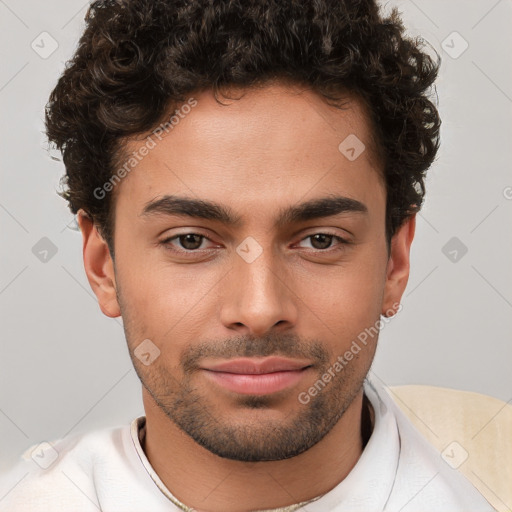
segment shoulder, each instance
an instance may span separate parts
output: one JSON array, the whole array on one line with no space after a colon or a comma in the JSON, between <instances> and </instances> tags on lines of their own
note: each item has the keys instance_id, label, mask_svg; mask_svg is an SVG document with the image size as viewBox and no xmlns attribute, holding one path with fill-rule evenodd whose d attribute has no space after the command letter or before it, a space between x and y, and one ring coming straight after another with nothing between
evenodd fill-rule
<instances>
[{"instance_id":1,"label":"shoulder","mask_svg":"<svg viewBox=\"0 0 512 512\"><path fill-rule=\"evenodd\" d=\"M0 475L0 511L33 510L55 510L56 503L65 508L86 511L98 511L97 489L94 483L99 473L105 475L114 470L123 454L123 439L129 432L129 426L124 426L99 430L36 444L27 449L15 466Z\"/></svg>"},{"instance_id":2,"label":"shoulder","mask_svg":"<svg viewBox=\"0 0 512 512\"><path fill-rule=\"evenodd\" d=\"M511 450L511 441L504 436L502 440L494 433L492 443L483 435L478 439L482 425L488 424L497 411L507 405L498 400L474 393L430 386L398 386L379 390L382 399L395 415L401 442L400 466L397 472L396 485L409 485L414 474L417 479L416 497L411 497L410 510L414 510L413 501L420 503L422 499L439 503L439 510L450 510L458 505L463 510L468 507L472 510L493 510L509 499L509 483L512 476L512 467L505 468L502 463L499 474L494 468L501 466L497 462L504 450ZM512 415L507 419L505 413L500 420L508 422L508 429L494 425L491 429L496 428L503 433L512 428Z\"/></svg>"}]
</instances>

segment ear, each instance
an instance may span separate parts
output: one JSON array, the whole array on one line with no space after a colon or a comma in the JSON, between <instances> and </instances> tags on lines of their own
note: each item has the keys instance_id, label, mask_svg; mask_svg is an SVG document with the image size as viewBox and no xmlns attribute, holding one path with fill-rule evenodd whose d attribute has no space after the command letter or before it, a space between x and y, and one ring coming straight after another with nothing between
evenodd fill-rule
<instances>
[{"instance_id":1,"label":"ear","mask_svg":"<svg viewBox=\"0 0 512 512\"><path fill-rule=\"evenodd\" d=\"M77 218L83 239L83 255L85 271L90 285L98 300L101 311L107 316L112 318L119 317L121 314L119 305L117 299L114 266L107 243L101 236L96 226L91 218L82 208L77 214Z\"/></svg>"},{"instance_id":2,"label":"ear","mask_svg":"<svg viewBox=\"0 0 512 512\"><path fill-rule=\"evenodd\" d=\"M382 312L383 316L392 316L398 312L401 298L408 282L410 266L410 249L415 233L415 226L416 214L414 214L399 228L393 236L391 242L391 248L386 273L386 280L383 297Z\"/></svg>"}]
</instances>

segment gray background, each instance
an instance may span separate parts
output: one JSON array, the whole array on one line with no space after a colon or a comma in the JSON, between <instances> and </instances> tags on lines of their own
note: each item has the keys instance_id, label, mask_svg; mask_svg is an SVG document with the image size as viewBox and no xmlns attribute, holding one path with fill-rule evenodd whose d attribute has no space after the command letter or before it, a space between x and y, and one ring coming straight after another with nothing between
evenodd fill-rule
<instances>
[{"instance_id":1,"label":"gray background","mask_svg":"<svg viewBox=\"0 0 512 512\"><path fill-rule=\"evenodd\" d=\"M140 386L126 350L121 319L111 320L102 315L83 271L80 233L72 229L74 220L56 191L64 167L46 152L43 131L43 106L77 41L88 4L77 0L28 1L0 0L2 66L0 75L1 130L0 245L1 262L0 287L1 329L0 377L0 469L10 465L20 452L34 443L105 426L125 423L143 413ZM438 88L443 127L441 152L429 175L427 201L418 219L412 254L412 270L401 313L383 329L373 372L388 385L412 383L437 385L481 392L508 401L512 399L512 229L511 118L512 90L510 50L512 46L512 0L418 0L386 3L385 9L398 5L411 35L423 35L444 58ZM46 236L58 252L49 252L44 262L37 252L49 242L40 240ZM53 44L59 47L49 56Z\"/></svg>"}]
</instances>

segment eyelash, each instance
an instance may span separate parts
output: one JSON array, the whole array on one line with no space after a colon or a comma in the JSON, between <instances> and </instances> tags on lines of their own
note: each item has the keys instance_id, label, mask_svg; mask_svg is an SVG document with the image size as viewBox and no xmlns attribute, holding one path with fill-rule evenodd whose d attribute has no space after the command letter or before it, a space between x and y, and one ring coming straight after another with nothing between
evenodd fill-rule
<instances>
[{"instance_id":1,"label":"eyelash","mask_svg":"<svg viewBox=\"0 0 512 512\"><path fill-rule=\"evenodd\" d=\"M187 235L196 235L205 240L210 240L207 236L194 232L186 232L166 239L161 242L160 243L168 250L175 253L191 255L200 253L202 251L207 251L212 249L196 249L192 250L182 249L177 249L171 245L171 242ZM345 246L350 245L351 242L337 235L327 232L323 232L314 233L303 238L299 241L301 242L316 235L326 235L338 241L338 245L336 246L325 249L311 249L310 252L325 253L340 251L345 249Z\"/></svg>"}]
</instances>

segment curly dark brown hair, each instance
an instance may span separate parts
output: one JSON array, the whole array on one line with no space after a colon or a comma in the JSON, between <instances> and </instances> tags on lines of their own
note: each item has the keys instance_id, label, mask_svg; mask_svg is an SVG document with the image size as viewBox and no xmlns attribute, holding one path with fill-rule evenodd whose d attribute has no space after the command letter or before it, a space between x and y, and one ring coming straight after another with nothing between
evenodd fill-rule
<instances>
[{"instance_id":1,"label":"curly dark brown hair","mask_svg":"<svg viewBox=\"0 0 512 512\"><path fill-rule=\"evenodd\" d=\"M48 138L62 153L66 171L63 195L73 213L83 208L93 219L113 255L114 205L112 192L100 199L94 192L111 178L127 137L148 132L161 122L165 114L182 103L193 92L210 89L216 91L225 86L253 87L278 79L303 85L332 102L348 90L366 105L384 174L387 191L386 232L388 247L392 236L405 220L421 208L425 192L424 177L438 150L440 121L438 113L429 97L439 69L439 55L435 60L426 52L424 40L406 38L399 14L395 8L388 17L382 16L375 0L100 0L92 3L86 15L86 27L76 51L51 94L46 109L46 127Z\"/></svg>"}]
</instances>

